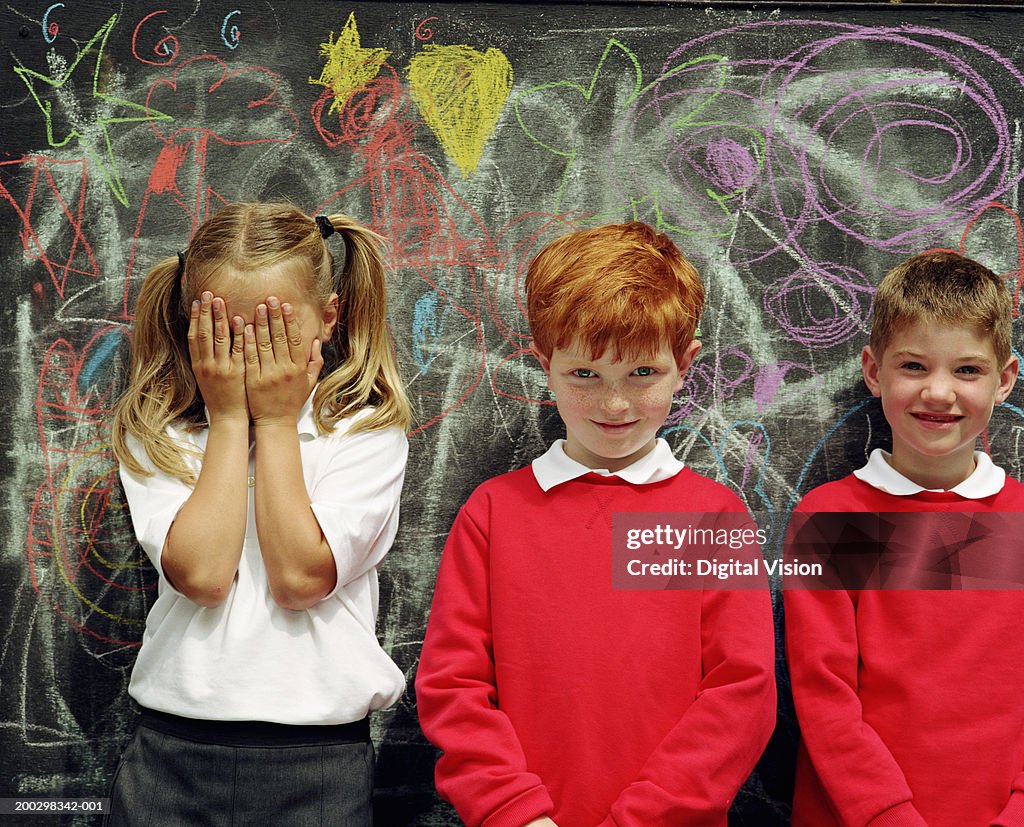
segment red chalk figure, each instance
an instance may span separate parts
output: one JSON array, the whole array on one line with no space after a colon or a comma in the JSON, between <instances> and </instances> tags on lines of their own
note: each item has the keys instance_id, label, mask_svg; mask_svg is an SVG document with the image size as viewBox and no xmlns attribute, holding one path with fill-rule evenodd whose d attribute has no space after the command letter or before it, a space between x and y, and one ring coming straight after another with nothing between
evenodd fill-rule
<instances>
[{"instance_id":1,"label":"red chalk figure","mask_svg":"<svg viewBox=\"0 0 1024 827\"><path fill-rule=\"evenodd\" d=\"M314 125L327 147L349 149L364 169L343 188L329 197L318 209L329 211L356 198L369 197L373 229L389 239L389 264L398 270L409 269L422 280L422 291L413 320L412 344L401 363L445 376L443 394L435 396L428 383L410 382L418 415L417 431L431 427L464 403L482 379L485 362L484 330L481 319L483 269L497 264L499 254L484 223L412 141L421 122L412 110L412 102L393 69L385 64L380 75L357 91L339 107L336 124L328 118L334 92L328 87L311 109ZM402 352L408 345L400 338L396 344Z\"/></svg>"}]
</instances>

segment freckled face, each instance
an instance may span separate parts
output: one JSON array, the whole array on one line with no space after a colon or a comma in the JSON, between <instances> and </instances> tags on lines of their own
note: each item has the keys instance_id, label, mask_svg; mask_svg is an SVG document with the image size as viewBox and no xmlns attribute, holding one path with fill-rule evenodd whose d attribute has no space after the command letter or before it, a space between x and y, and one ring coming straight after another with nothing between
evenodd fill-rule
<instances>
[{"instance_id":1,"label":"freckled face","mask_svg":"<svg viewBox=\"0 0 1024 827\"><path fill-rule=\"evenodd\" d=\"M680 365L666 343L655 353L643 358L617 359L613 345L598 358L592 358L589 350L575 342L565 348L555 348L549 358L534 348L534 352L544 369L567 433L565 447L567 455L589 468L617 471L647 454L654 446L657 433L664 423L670 410L674 394L681 388L685 374L701 344L692 341Z\"/></svg>"},{"instance_id":2,"label":"freckled face","mask_svg":"<svg viewBox=\"0 0 1024 827\"><path fill-rule=\"evenodd\" d=\"M329 339L337 320L337 296L333 297L327 308L321 309L318 302L308 291L311 278L303 264L296 262L287 262L258 271L242 272L228 270L218 273L203 288L224 299L229 323L237 314L248 324L255 324L258 305L265 304L269 296L275 296L283 306L286 302L292 306L300 327L304 349L308 360L314 338L319 338L323 344Z\"/></svg>"},{"instance_id":3,"label":"freckled face","mask_svg":"<svg viewBox=\"0 0 1024 827\"><path fill-rule=\"evenodd\" d=\"M863 348L862 363L865 381L874 396L879 397L893 436L892 465L896 470L924 487L949 489L966 479L974 470L973 453L977 437L987 425L995 405L1004 401L1012 390L1018 370L1018 360L1014 356L1004 365L999 365L989 338L968 327L937 327L919 323L906 326L895 334L878 361L870 348Z\"/></svg>"}]
</instances>

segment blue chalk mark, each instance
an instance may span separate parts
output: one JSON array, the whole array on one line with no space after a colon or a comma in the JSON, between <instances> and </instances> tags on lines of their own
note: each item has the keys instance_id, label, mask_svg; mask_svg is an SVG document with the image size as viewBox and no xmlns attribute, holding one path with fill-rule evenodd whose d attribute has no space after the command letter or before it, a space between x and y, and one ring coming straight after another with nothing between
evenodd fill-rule
<instances>
[{"instance_id":1,"label":"blue chalk mark","mask_svg":"<svg viewBox=\"0 0 1024 827\"><path fill-rule=\"evenodd\" d=\"M48 44L53 43L56 39L59 29L56 23L50 24L48 20L50 13L56 9L65 7L63 3L53 3L46 11L43 15L41 23L44 39Z\"/></svg>"},{"instance_id":2,"label":"blue chalk mark","mask_svg":"<svg viewBox=\"0 0 1024 827\"><path fill-rule=\"evenodd\" d=\"M764 482L771 451L771 442L770 435L761 422L750 420L741 420L733 423L728 427L720 443L718 450L718 455L724 457L729 437L732 432L737 430L742 426L748 426L762 435L765 447L764 456L760 466L753 490L760 498L767 513L773 513L775 510L764 488Z\"/></svg>"},{"instance_id":3,"label":"blue chalk mark","mask_svg":"<svg viewBox=\"0 0 1024 827\"><path fill-rule=\"evenodd\" d=\"M996 406L1006 408L1012 411L1023 418L1024 418L1024 410L1017 406L1007 402L1003 402Z\"/></svg>"},{"instance_id":4,"label":"blue chalk mark","mask_svg":"<svg viewBox=\"0 0 1024 827\"><path fill-rule=\"evenodd\" d=\"M799 474L787 507L790 511L796 504L805 478L812 464L826 443L853 415L870 402L875 397L868 396L842 416L823 436L815 446L805 462Z\"/></svg>"},{"instance_id":5,"label":"blue chalk mark","mask_svg":"<svg viewBox=\"0 0 1024 827\"><path fill-rule=\"evenodd\" d=\"M106 366L120 346L126 334L122 328L115 328L106 333L90 347L89 355L78 376L78 391L80 395L84 394L90 386L94 384L96 377Z\"/></svg>"},{"instance_id":6,"label":"blue chalk mark","mask_svg":"<svg viewBox=\"0 0 1024 827\"><path fill-rule=\"evenodd\" d=\"M733 423L728 427L719 445L715 446L703 434L687 425L676 425L662 431L660 435L665 438L670 434L680 431L693 434L704 443L711 453L719 470L721 482L727 483L731 479L724 460L728 440L731 433L742 426L750 426L763 436L765 447L764 459L762 463L753 489L760 498L767 512L772 514L775 510L764 488L764 481L771 450L771 441L768 433L761 423L751 420L741 420Z\"/></svg>"},{"instance_id":7,"label":"blue chalk mark","mask_svg":"<svg viewBox=\"0 0 1024 827\"><path fill-rule=\"evenodd\" d=\"M420 375L426 375L430 365L435 357L438 343L444 332L444 328L451 311L451 306L446 302L444 309L439 315L440 284L437 289L423 294L416 302L413 312L412 332L413 336L413 356L419 368Z\"/></svg>"},{"instance_id":8,"label":"blue chalk mark","mask_svg":"<svg viewBox=\"0 0 1024 827\"><path fill-rule=\"evenodd\" d=\"M700 440L704 443L711 452L717 464L722 480L728 480L729 476L728 472L725 466L721 452L700 432L689 426L680 424L673 426L662 431L660 435L664 437L676 432L682 432L694 434Z\"/></svg>"},{"instance_id":9,"label":"blue chalk mark","mask_svg":"<svg viewBox=\"0 0 1024 827\"><path fill-rule=\"evenodd\" d=\"M224 19L221 31L221 36L223 41L228 48L233 50L237 48L240 38L240 31L237 25L232 25L229 32L228 25L232 17L241 13L238 9L230 12ZM228 36L230 33L230 41Z\"/></svg>"}]
</instances>

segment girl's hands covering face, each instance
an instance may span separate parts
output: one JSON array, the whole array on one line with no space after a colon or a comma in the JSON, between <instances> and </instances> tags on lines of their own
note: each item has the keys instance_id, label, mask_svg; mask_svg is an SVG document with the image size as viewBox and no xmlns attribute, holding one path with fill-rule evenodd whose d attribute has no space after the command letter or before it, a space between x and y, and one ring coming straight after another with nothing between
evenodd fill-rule
<instances>
[{"instance_id":1,"label":"girl's hands covering face","mask_svg":"<svg viewBox=\"0 0 1024 827\"><path fill-rule=\"evenodd\" d=\"M302 325L293 306L288 303L281 304L275 296L269 296L265 303L258 304L253 324L244 326L244 384L251 418L254 424L284 419L294 420L306 399L318 380L323 363L320 338L314 338L311 348L303 336Z\"/></svg>"},{"instance_id":2,"label":"girl's hands covering face","mask_svg":"<svg viewBox=\"0 0 1024 827\"><path fill-rule=\"evenodd\" d=\"M248 421L248 416L243 349L243 321L237 315L232 321L234 336L232 340L224 299L206 291L192 304L187 337L189 353L193 372L212 421L217 418L238 417Z\"/></svg>"}]
</instances>

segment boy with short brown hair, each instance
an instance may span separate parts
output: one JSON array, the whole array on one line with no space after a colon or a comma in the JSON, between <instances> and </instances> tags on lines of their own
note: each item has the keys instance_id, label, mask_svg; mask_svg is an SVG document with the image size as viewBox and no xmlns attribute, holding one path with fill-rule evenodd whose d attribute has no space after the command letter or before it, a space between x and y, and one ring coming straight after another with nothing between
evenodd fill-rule
<instances>
[{"instance_id":1,"label":"boy with short brown hair","mask_svg":"<svg viewBox=\"0 0 1024 827\"><path fill-rule=\"evenodd\" d=\"M795 703L803 739L798 759L793 815L794 827L922 825L957 827L1024 824L1024 640L1020 623L1024 613L1024 591L826 590L785 590L787 654ZM1019 360L1010 352L1011 302L1008 288L989 269L956 253L939 251L916 255L890 271L878 286L870 343L862 352L863 377L871 393L879 399L892 432L892 452L875 449L866 466L847 477L818 487L803 497L797 512L1024 512L1024 488L974 446L996 406L1006 400L1015 383Z\"/></svg>"},{"instance_id":2,"label":"boy with short brown hair","mask_svg":"<svg viewBox=\"0 0 1024 827\"><path fill-rule=\"evenodd\" d=\"M534 347L566 427L566 436L526 468L488 480L474 492L457 516L444 552L416 683L417 701L424 733L443 751L435 772L438 788L467 825L593 827L699 824L724 827L730 802L756 762L773 728L775 707L773 629L768 591L615 591L612 586L612 516L614 512L746 511L732 491L685 468L657 434L700 346L693 336L705 296L697 273L667 237L636 223L604 226L571 234L547 246L530 265L525 287Z\"/></svg>"}]
</instances>

